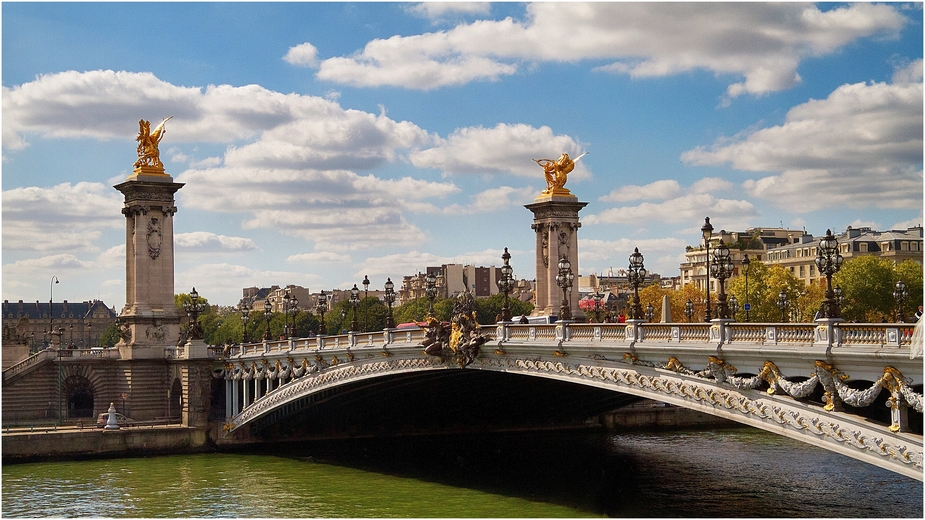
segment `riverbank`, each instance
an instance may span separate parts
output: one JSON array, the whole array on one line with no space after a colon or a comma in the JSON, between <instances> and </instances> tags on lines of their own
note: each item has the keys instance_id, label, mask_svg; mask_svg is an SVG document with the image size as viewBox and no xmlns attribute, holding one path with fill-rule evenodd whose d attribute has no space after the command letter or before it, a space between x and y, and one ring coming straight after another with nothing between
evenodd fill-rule
<instances>
[{"instance_id":1,"label":"riverbank","mask_svg":"<svg viewBox=\"0 0 925 520\"><path fill-rule=\"evenodd\" d=\"M58 427L51 425L4 429L2 435L2 460L4 464L75 459L86 459L198 453L218 451L234 451L243 447L265 444L258 440L222 435L221 423L213 423L209 428L193 428L180 425L158 425L127 427L114 430L92 427ZM649 401L618 409L573 428L601 429L613 432L640 429L684 428L701 426L736 427L737 423L688 409Z\"/></svg>"}]
</instances>

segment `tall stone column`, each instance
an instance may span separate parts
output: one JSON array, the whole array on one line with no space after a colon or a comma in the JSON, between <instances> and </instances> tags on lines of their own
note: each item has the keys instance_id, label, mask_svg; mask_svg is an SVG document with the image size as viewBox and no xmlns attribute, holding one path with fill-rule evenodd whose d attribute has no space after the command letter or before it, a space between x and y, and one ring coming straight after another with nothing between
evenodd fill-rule
<instances>
[{"instance_id":1,"label":"tall stone column","mask_svg":"<svg viewBox=\"0 0 925 520\"><path fill-rule=\"evenodd\" d=\"M166 346L176 345L180 331L180 315L174 303L174 258L173 217L177 210L174 204L174 194L185 184L174 183L172 177L165 173L162 166L136 166L133 174L124 182L113 186L125 196L122 212L126 218L126 303L119 316L121 339L117 346L123 359L164 358Z\"/></svg>"},{"instance_id":2,"label":"tall stone column","mask_svg":"<svg viewBox=\"0 0 925 520\"><path fill-rule=\"evenodd\" d=\"M579 202L577 197L561 188L550 193L544 192L532 203L524 206L534 214L534 222L531 226L536 233L536 305L532 316L543 316L558 315L563 296L562 289L557 285L558 265L561 256L568 258L576 281L570 292L569 299L573 319L583 317L584 313L578 308L578 230L581 226L578 215L579 211L586 206L588 202Z\"/></svg>"}]
</instances>

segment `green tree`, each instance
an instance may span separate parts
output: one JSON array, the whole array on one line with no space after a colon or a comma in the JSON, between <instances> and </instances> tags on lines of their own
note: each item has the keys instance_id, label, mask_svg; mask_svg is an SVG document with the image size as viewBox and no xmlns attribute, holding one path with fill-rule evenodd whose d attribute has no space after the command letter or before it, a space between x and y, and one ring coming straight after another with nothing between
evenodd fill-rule
<instances>
[{"instance_id":1,"label":"green tree","mask_svg":"<svg viewBox=\"0 0 925 520\"><path fill-rule=\"evenodd\" d=\"M504 304L504 293L497 293L487 298L477 298L475 301L477 321L482 325L492 325L497 323L501 315ZM533 309L533 305L528 302L523 302L515 298L508 297L511 316L517 316L530 313ZM456 299L446 299L452 305Z\"/></svg>"},{"instance_id":2,"label":"green tree","mask_svg":"<svg viewBox=\"0 0 925 520\"><path fill-rule=\"evenodd\" d=\"M892 321L895 305L893 294L895 276L894 275L893 262L887 259L870 255L853 258L844 262L841 269L833 278L833 284L841 286L844 299L841 308L843 318L848 321L869 322Z\"/></svg>"},{"instance_id":3,"label":"green tree","mask_svg":"<svg viewBox=\"0 0 925 520\"><path fill-rule=\"evenodd\" d=\"M739 318L743 317L743 307L746 302L750 303L749 322L781 322L781 311L777 304L781 290L786 294L792 309L796 309L796 313L799 317L802 307L799 299L804 293L806 289L802 281L787 269L780 266L769 267L762 263L756 261L751 263L749 268L748 291L747 299L745 292L745 276L739 276L727 282L727 302L729 294L734 294L739 302L740 308ZM808 319L813 319L814 309Z\"/></svg>"},{"instance_id":4,"label":"green tree","mask_svg":"<svg viewBox=\"0 0 925 520\"><path fill-rule=\"evenodd\" d=\"M117 323L113 321L106 326L101 333L98 339L98 344L93 346L103 346L111 348L114 346L120 341L119 330Z\"/></svg>"}]
</instances>

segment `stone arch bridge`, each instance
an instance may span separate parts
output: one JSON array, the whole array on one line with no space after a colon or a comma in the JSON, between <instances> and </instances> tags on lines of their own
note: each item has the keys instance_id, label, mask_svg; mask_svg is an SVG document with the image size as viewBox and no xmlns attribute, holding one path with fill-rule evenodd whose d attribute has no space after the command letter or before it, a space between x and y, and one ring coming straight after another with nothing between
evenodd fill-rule
<instances>
[{"instance_id":1,"label":"stone arch bridge","mask_svg":"<svg viewBox=\"0 0 925 520\"><path fill-rule=\"evenodd\" d=\"M715 320L710 324L668 324L633 322L626 324L501 324L480 329L489 339L472 362L462 369L456 362L424 353L425 331L419 328L274 341L209 349L215 381L224 384L226 436L245 428L284 423L289 418L324 401L331 393L349 386L352 392L370 391L388 377L453 371L469 374L485 371L497 374L529 376L603 390L622 395L648 398L746 424L846 455L922 481L923 477L922 396L923 364L921 350L912 354L912 325L824 323L812 324L752 324ZM175 354L179 360L189 356L181 347Z\"/></svg>"}]
</instances>

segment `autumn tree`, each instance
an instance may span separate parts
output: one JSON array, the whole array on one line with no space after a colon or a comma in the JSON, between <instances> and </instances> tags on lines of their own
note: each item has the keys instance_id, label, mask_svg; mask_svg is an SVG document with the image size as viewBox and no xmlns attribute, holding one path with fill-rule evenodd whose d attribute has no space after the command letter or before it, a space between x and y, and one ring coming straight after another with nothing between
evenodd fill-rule
<instances>
[{"instance_id":1,"label":"autumn tree","mask_svg":"<svg viewBox=\"0 0 925 520\"><path fill-rule=\"evenodd\" d=\"M871 322L879 322L892 319L895 302L892 294L894 286L894 263L888 259L870 255L866 255L846 260L841 269L833 278L833 283L841 286L843 297L841 312L842 316L846 321Z\"/></svg>"}]
</instances>

